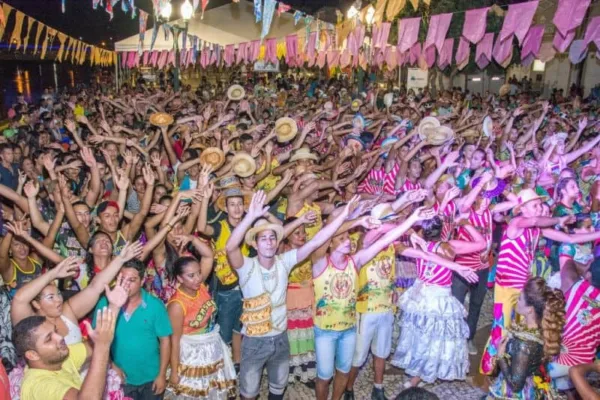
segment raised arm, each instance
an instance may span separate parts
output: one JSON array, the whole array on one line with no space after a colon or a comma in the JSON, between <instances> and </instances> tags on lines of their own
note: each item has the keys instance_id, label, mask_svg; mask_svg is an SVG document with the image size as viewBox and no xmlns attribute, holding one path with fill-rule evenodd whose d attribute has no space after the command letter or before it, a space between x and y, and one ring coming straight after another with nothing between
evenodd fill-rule
<instances>
[{"instance_id":1,"label":"raised arm","mask_svg":"<svg viewBox=\"0 0 600 400\"><path fill-rule=\"evenodd\" d=\"M424 183L424 188L432 188L440 177L442 176L447 169L453 166L456 161L459 157L459 151L453 151L447 155L443 163L435 170L428 176Z\"/></svg>"},{"instance_id":2,"label":"raised arm","mask_svg":"<svg viewBox=\"0 0 600 400\"><path fill-rule=\"evenodd\" d=\"M16 293L11 303L11 322L13 326L27 317L35 315L35 311L31 304L44 288L56 280L74 276L79 270L80 259L74 257L68 257L55 267L22 286Z\"/></svg>"},{"instance_id":3,"label":"raised arm","mask_svg":"<svg viewBox=\"0 0 600 400\"><path fill-rule=\"evenodd\" d=\"M99 171L96 160L93 153L90 148L84 147L81 151L81 156L83 161L90 170L91 174L90 189L86 195L85 200L86 204L90 207L94 207L98 198L100 194L101 186Z\"/></svg>"},{"instance_id":4,"label":"raised arm","mask_svg":"<svg viewBox=\"0 0 600 400\"><path fill-rule=\"evenodd\" d=\"M27 197L28 205L30 212L31 221L33 226L43 235L47 235L50 226L48 222L44 220L38 207L36 200L36 198L39 192L39 183L35 181L28 181L24 186L24 192Z\"/></svg>"},{"instance_id":5,"label":"raised arm","mask_svg":"<svg viewBox=\"0 0 600 400\"><path fill-rule=\"evenodd\" d=\"M150 209L152 201L154 184L155 178L152 170L150 166L146 166L142 168L144 181L146 182L146 189L144 194L139 212L135 215L131 221L123 230L124 237L128 240L132 240L139 231Z\"/></svg>"},{"instance_id":6,"label":"raised arm","mask_svg":"<svg viewBox=\"0 0 600 400\"><path fill-rule=\"evenodd\" d=\"M231 267L238 269L243 266L243 256L240 247L244 239L245 234L255 220L263 216L268 211L268 206L265 206L266 196L263 191L257 191L253 196L248 211L240 223L236 226L226 244L226 248L227 258Z\"/></svg>"},{"instance_id":7,"label":"raised arm","mask_svg":"<svg viewBox=\"0 0 600 400\"><path fill-rule=\"evenodd\" d=\"M63 261L63 257L62 257L51 249L45 246L40 242L33 238L22 228L21 224L17 223L7 222L6 226L8 230L28 243L33 247L38 254L51 262L57 264Z\"/></svg>"}]
</instances>

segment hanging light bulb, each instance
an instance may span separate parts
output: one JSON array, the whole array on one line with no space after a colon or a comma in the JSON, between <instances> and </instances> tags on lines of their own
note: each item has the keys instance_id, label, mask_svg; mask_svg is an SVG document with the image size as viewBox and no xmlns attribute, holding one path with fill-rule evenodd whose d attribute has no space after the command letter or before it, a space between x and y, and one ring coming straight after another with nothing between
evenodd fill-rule
<instances>
[{"instance_id":1,"label":"hanging light bulb","mask_svg":"<svg viewBox=\"0 0 600 400\"><path fill-rule=\"evenodd\" d=\"M172 12L172 6L170 2L166 2L163 6L160 11L160 15L163 19L168 20L169 20Z\"/></svg>"},{"instance_id":2,"label":"hanging light bulb","mask_svg":"<svg viewBox=\"0 0 600 400\"><path fill-rule=\"evenodd\" d=\"M189 0L185 0L185 2L181 5L181 9L180 10L182 18L186 21L191 19L193 12L193 7Z\"/></svg>"}]
</instances>

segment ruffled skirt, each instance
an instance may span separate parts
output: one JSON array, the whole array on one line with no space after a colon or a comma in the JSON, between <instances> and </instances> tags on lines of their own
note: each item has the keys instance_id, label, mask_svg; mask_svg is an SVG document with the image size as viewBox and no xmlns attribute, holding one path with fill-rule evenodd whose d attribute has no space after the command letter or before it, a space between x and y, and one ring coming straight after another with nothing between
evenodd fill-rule
<instances>
[{"instance_id":1,"label":"ruffled skirt","mask_svg":"<svg viewBox=\"0 0 600 400\"><path fill-rule=\"evenodd\" d=\"M316 365L313 322L313 309L314 295L312 286L303 287L296 284L289 284L287 296L288 337L290 348L290 368L289 381L293 382L297 380L306 383L316 378Z\"/></svg>"},{"instance_id":2,"label":"ruffled skirt","mask_svg":"<svg viewBox=\"0 0 600 400\"><path fill-rule=\"evenodd\" d=\"M465 380L469 369L467 342L469 334L469 329L465 320L466 312L463 306L456 298L452 296L450 287L432 286L426 285L417 279L414 285L403 294L399 301L400 308L398 322L400 333L395 353L391 362L394 366L404 369L406 374L419 377L427 383L433 383L436 379L449 380Z\"/></svg>"},{"instance_id":3,"label":"ruffled skirt","mask_svg":"<svg viewBox=\"0 0 600 400\"><path fill-rule=\"evenodd\" d=\"M221 340L218 325L209 333L194 335L183 335L180 340L180 347L179 384L175 386L169 384L164 399L196 399L225 400L236 395L236 374L228 346Z\"/></svg>"}]
</instances>

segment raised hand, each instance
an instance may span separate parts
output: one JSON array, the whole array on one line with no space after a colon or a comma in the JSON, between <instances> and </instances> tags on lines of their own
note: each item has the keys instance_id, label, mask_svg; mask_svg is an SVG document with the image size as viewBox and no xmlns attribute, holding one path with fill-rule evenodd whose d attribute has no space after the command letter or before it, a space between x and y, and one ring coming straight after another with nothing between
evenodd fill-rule
<instances>
[{"instance_id":1,"label":"raised hand","mask_svg":"<svg viewBox=\"0 0 600 400\"><path fill-rule=\"evenodd\" d=\"M79 266L81 262L79 258L71 256L65 259L58 264L51 270L55 273L56 278L61 279L76 276L79 271Z\"/></svg>"},{"instance_id":2,"label":"raised hand","mask_svg":"<svg viewBox=\"0 0 600 400\"><path fill-rule=\"evenodd\" d=\"M155 203L151 205L150 212L153 214L160 214L164 212L168 209L168 207L164 205Z\"/></svg>"},{"instance_id":3,"label":"raised hand","mask_svg":"<svg viewBox=\"0 0 600 400\"><path fill-rule=\"evenodd\" d=\"M382 221L378 219L368 216L363 216L360 221L360 225L364 228L370 230L380 228L382 225Z\"/></svg>"},{"instance_id":4,"label":"raised hand","mask_svg":"<svg viewBox=\"0 0 600 400\"><path fill-rule=\"evenodd\" d=\"M144 180L149 187L153 186L155 181L155 177L151 167L149 165L145 165L142 170Z\"/></svg>"},{"instance_id":5,"label":"raised hand","mask_svg":"<svg viewBox=\"0 0 600 400\"><path fill-rule=\"evenodd\" d=\"M103 136L97 135L93 135L89 137L89 142L93 144L99 144L103 143L105 139Z\"/></svg>"},{"instance_id":6,"label":"raised hand","mask_svg":"<svg viewBox=\"0 0 600 400\"><path fill-rule=\"evenodd\" d=\"M254 193L247 213L249 217L253 221L265 215L269 207L265 206L266 196L264 191L261 190L255 193Z\"/></svg>"},{"instance_id":7,"label":"raised hand","mask_svg":"<svg viewBox=\"0 0 600 400\"><path fill-rule=\"evenodd\" d=\"M448 203L459 196L460 194L460 189L459 189L456 187L450 187L452 188L448 189L444 195L444 200L447 204Z\"/></svg>"},{"instance_id":8,"label":"raised hand","mask_svg":"<svg viewBox=\"0 0 600 400\"><path fill-rule=\"evenodd\" d=\"M300 218L303 224L313 224L317 219L317 214L313 211L312 210L303 214Z\"/></svg>"},{"instance_id":9,"label":"raised hand","mask_svg":"<svg viewBox=\"0 0 600 400\"><path fill-rule=\"evenodd\" d=\"M357 217L356 213L355 212L357 209L359 204L360 196L356 195L352 197L352 198L344 207L342 214L344 214L347 219L353 219Z\"/></svg>"},{"instance_id":10,"label":"raised hand","mask_svg":"<svg viewBox=\"0 0 600 400\"><path fill-rule=\"evenodd\" d=\"M127 175L124 170L118 174L118 178L115 182L116 187L120 190L119 191L127 190L128 187L130 183L129 177Z\"/></svg>"},{"instance_id":11,"label":"raised hand","mask_svg":"<svg viewBox=\"0 0 600 400\"><path fill-rule=\"evenodd\" d=\"M448 169L449 168L453 166L457 165L456 162L460 156L460 155L459 151L451 151L446 157L444 161L444 162Z\"/></svg>"},{"instance_id":12,"label":"raised hand","mask_svg":"<svg viewBox=\"0 0 600 400\"><path fill-rule=\"evenodd\" d=\"M28 198L34 198L38 195L39 191L39 183L35 181L30 181L25 184L23 189L25 194Z\"/></svg>"},{"instance_id":13,"label":"raised hand","mask_svg":"<svg viewBox=\"0 0 600 400\"><path fill-rule=\"evenodd\" d=\"M160 154L155 153L151 156L150 161L151 165L157 169L161 167L161 159Z\"/></svg>"},{"instance_id":14,"label":"raised hand","mask_svg":"<svg viewBox=\"0 0 600 400\"><path fill-rule=\"evenodd\" d=\"M107 307L105 307L97 311L96 320L96 328L93 329L88 321L84 321L90 338L94 342L95 346L103 346L107 347L111 344L114 337L114 333L116 324L116 315Z\"/></svg>"},{"instance_id":15,"label":"raised hand","mask_svg":"<svg viewBox=\"0 0 600 400\"><path fill-rule=\"evenodd\" d=\"M6 222L5 226L9 232L13 233L14 236L22 237L24 238L29 236L29 233L24 230L22 221L19 221L15 222Z\"/></svg>"},{"instance_id":16,"label":"raised hand","mask_svg":"<svg viewBox=\"0 0 600 400\"><path fill-rule=\"evenodd\" d=\"M47 171L49 172L54 171L54 170L56 163L56 159L50 155L46 155L43 160L43 164Z\"/></svg>"},{"instance_id":17,"label":"raised hand","mask_svg":"<svg viewBox=\"0 0 600 400\"><path fill-rule=\"evenodd\" d=\"M416 233L412 233L409 238L411 244L413 248L421 249L423 251L427 251L427 242L417 234Z\"/></svg>"},{"instance_id":18,"label":"raised hand","mask_svg":"<svg viewBox=\"0 0 600 400\"><path fill-rule=\"evenodd\" d=\"M111 290L108 285L105 285L105 295L110 305L118 309L124 306L128 299L128 295L130 284L125 280L121 274L119 274L115 287Z\"/></svg>"},{"instance_id":19,"label":"raised hand","mask_svg":"<svg viewBox=\"0 0 600 400\"><path fill-rule=\"evenodd\" d=\"M179 249L183 249L192 241L194 237L192 235L188 235L182 234L184 235L178 235L173 238L175 244Z\"/></svg>"},{"instance_id":20,"label":"raised hand","mask_svg":"<svg viewBox=\"0 0 600 400\"><path fill-rule=\"evenodd\" d=\"M584 117L579 121L578 126L579 130L582 131L587 127L588 121L586 117Z\"/></svg>"},{"instance_id":21,"label":"raised hand","mask_svg":"<svg viewBox=\"0 0 600 400\"><path fill-rule=\"evenodd\" d=\"M95 168L97 164L94 155L92 151L89 147L83 147L80 152L81 156L82 159L86 166L90 168Z\"/></svg>"},{"instance_id":22,"label":"raised hand","mask_svg":"<svg viewBox=\"0 0 600 400\"><path fill-rule=\"evenodd\" d=\"M135 242L130 242L126 243L118 257L119 257L125 262L138 257L142 254L143 244L139 241Z\"/></svg>"},{"instance_id":23,"label":"raised hand","mask_svg":"<svg viewBox=\"0 0 600 400\"><path fill-rule=\"evenodd\" d=\"M20 169L18 171L18 184L19 186L23 186L25 183L27 179L27 175Z\"/></svg>"},{"instance_id":24,"label":"raised hand","mask_svg":"<svg viewBox=\"0 0 600 400\"><path fill-rule=\"evenodd\" d=\"M432 219L436 214L436 213L432 208L418 207L409 218L411 218L414 222Z\"/></svg>"},{"instance_id":25,"label":"raised hand","mask_svg":"<svg viewBox=\"0 0 600 400\"><path fill-rule=\"evenodd\" d=\"M76 126L75 122L69 119L66 119L65 122L65 127L66 127L68 131L72 132L72 133L76 131Z\"/></svg>"}]
</instances>

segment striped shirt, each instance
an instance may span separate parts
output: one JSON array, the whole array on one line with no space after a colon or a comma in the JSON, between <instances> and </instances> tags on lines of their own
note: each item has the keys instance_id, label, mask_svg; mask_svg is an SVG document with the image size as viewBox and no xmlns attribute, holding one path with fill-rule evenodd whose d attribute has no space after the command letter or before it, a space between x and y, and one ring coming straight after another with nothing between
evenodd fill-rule
<instances>
[{"instance_id":1,"label":"striped shirt","mask_svg":"<svg viewBox=\"0 0 600 400\"><path fill-rule=\"evenodd\" d=\"M438 265L432 262L417 258L416 261L416 266L418 279L427 284L445 287L451 286L452 280L452 271L446 267ZM427 251L430 253L436 253L436 251L443 242L428 242L427 247Z\"/></svg>"},{"instance_id":2,"label":"striped shirt","mask_svg":"<svg viewBox=\"0 0 600 400\"><path fill-rule=\"evenodd\" d=\"M442 218L443 224L442 231L440 239L442 241L448 241L452 239L454 231L454 221L456 214L457 209L456 205L454 201L450 201L446 206L442 212L438 211L441 205L437 200L433 207L434 211L439 213L440 218Z\"/></svg>"},{"instance_id":3,"label":"striped shirt","mask_svg":"<svg viewBox=\"0 0 600 400\"><path fill-rule=\"evenodd\" d=\"M496 284L503 287L510 287L522 290L529 278L530 267L538 244L541 229L537 228L524 228L522 234L513 240L507 236L508 228L503 234L498 257L496 276Z\"/></svg>"},{"instance_id":4,"label":"striped shirt","mask_svg":"<svg viewBox=\"0 0 600 400\"><path fill-rule=\"evenodd\" d=\"M414 190L418 190L422 189L422 185L420 181L418 181L415 183L411 182L409 179L405 179L403 184L402 184L401 188L395 191L395 194L401 194L408 191Z\"/></svg>"},{"instance_id":5,"label":"striped shirt","mask_svg":"<svg viewBox=\"0 0 600 400\"><path fill-rule=\"evenodd\" d=\"M400 165L396 163L389 172L386 172L384 168L370 170L367 176L359 186L358 193L377 194L385 193L390 194L395 194L394 185L395 185L396 177L400 169Z\"/></svg>"},{"instance_id":6,"label":"striped shirt","mask_svg":"<svg viewBox=\"0 0 600 400\"><path fill-rule=\"evenodd\" d=\"M470 209L470 213L468 221L486 240L486 250L479 252L475 252L467 254L457 255L455 261L461 265L465 266L477 271L485 269L489 267L489 253L492 246L492 240L493 222L491 213L489 209L487 209L481 214L476 213L473 209ZM473 239L465 227L460 226L457 231L457 239L459 240L472 242Z\"/></svg>"},{"instance_id":7,"label":"striped shirt","mask_svg":"<svg viewBox=\"0 0 600 400\"><path fill-rule=\"evenodd\" d=\"M592 363L595 357L596 350L600 344L600 307L597 305L600 300L600 290L591 285L588 281L582 279L565 293L566 307L565 326L563 330L561 352L554 360L554 361L567 366L573 366L581 364Z\"/></svg>"}]
</instances>

